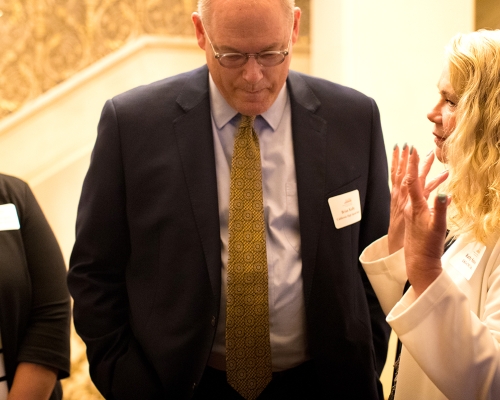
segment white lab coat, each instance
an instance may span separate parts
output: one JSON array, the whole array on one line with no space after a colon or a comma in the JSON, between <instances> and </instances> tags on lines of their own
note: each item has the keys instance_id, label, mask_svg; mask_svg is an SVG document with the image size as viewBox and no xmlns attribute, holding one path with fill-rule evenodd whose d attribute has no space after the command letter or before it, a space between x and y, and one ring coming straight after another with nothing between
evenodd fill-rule
<instances>
[{"instance_id":1,"label":"white lab coat","mask_svg":"<svg viewBox=\"0 0 500 400\"><path fill-rule=\"evenodd\" d=\"M500 273L500 240L493 246L487 246L482 257L471 254L477 263L477 268L464 268L463 264L473 265L474 261L466 248L472 241L465 236L459 237L442 257L443 273L417 298L412 287L402 296L403 289L407 279L403 249L389 256L386 236L367 247L361 255L360 260L377 295L389 323L403 344L398 377L395 400L427 400L448 399L453 400L500 399ZM475 244L475 250L481 250L481 245ZM471 277L467 279L466 275L472 273Z\"/></svg>"}]
</instances>

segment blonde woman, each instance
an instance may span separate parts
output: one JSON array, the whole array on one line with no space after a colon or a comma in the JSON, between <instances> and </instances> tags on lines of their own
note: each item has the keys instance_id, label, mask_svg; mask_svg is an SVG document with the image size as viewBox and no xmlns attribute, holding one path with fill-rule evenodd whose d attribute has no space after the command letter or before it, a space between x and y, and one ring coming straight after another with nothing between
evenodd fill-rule
<instances>
[{"instance_id":1,"label":"blonde woman","mask_svg":"<svg viewBox=\"0 0 500 400\"><path fill-rule=\"evenodd\" d=\"M446 64L438 84L440 100L427 116L433 124L435 148L425 159L418 172L419 157L415 149L395 147L391 175L393 186L391 201L391 222L388 235L368 247L360 258L390 323L402 343L397 378L391 396L397 400L420 399L500 399L500 164L500 31L481 31L455 36L446 50ZM437 195L432 209L426 202L429 192L448 177L447 171L425 185L425 179L435 155L450 171L445 193ZM412 286L401 296L407 279Z\"/></svg>"}]
</instances>

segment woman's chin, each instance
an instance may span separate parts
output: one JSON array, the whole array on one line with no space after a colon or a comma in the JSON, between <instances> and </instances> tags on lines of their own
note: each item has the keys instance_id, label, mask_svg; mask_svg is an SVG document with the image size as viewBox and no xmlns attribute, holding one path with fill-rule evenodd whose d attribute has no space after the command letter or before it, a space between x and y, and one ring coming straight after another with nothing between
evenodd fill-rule
<instances>
[{"instance_id":1,"label":"woman's chin","mask_svg":"<svg viewBox=\"0 0 500 400\"><path fill-rule=\"evenodd\" d=\"M444 152L442 148L440 147L436 147L434 151L434 153L436 157L441 163L445 164L446 162L446 160Z\"/></svg>"}]
</instances>

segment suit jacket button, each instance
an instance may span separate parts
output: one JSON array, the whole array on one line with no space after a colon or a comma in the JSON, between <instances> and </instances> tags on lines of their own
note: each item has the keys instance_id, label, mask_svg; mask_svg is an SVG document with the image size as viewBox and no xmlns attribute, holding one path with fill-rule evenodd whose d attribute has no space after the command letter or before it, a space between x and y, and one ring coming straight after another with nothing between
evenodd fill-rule
<instances>
[{"instance_id":1,"label":"suit jacket button","mask_svg":"<svg viewBox=\"0 0 500 400\"><path fill-rule=\"evenodd\" d=\"M215 326L215 322L216 320L215 316L212 316L211 325L214 326Z\"/></svg>"}]
</instances>

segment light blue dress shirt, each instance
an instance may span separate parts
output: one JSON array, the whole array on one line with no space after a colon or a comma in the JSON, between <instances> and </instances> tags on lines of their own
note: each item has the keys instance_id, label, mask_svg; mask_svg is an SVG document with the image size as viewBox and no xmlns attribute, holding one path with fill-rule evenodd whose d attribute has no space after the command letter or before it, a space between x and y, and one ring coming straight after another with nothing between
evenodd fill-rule
<instances>
[{"instance_id":1,"label":"light blue dress shirt","mask_svg":"<svg viewBox=\"0 0 500 400\"><path fill-rule=\"evenodd\" d=\"M254 126L259 138L262 167L264 213L266 224L266 238L269 284L270 332L273 371L279 371L295 367L309 358L307 349L301 254L296 177L293 150L290 101L287 89L285 84L273 105L264 113L256 118ZM228 242L228 225L231 163L234 139L241 116L224 99L210 76L210 97L217 177L221 243L222 271L221 307L216 336L209 365L225 370L225 339Z\"/></svg>"}]
</instances>

